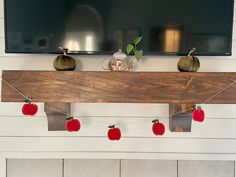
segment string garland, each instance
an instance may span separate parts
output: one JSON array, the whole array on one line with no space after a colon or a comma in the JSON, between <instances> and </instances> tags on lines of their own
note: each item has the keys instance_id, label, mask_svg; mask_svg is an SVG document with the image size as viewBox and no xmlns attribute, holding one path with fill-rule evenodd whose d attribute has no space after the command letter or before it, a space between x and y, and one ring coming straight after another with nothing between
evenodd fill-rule
<instances>
[{"instance_id":1,"label":"string garland","mask_svg":"<svg viewBox=\"0 0 236 177\"><path fill-rule=\"evenodd\" d=\"M9 86L9 87L17 92L26 100L27 104L23 105L22 110L23 114L26 113L25 115L31 115L31 116L35 115L38 110L38 106L34 103L37 102L37 99L31 97L26 95L17 88L4 79L0 76L1 80ZM98 120L90 119L93 121L106 124L109 125L108 128L107 136L109 140L120 140L121 136L121 132L119 128L115 126L126 124L133 124L140 123L146 121L147 120L128 122L122 123L110 124L109 122ZM57 112L65 115L67 120L66 127L69 132L78 131L80 130L81 125L78 119L79 119L79 115L72 115L55 108L45 105L46 108L53 110ZM159 122L159 120L155 118L152 122L152 128L153 134L159 136L163 135L165 131L165 127L163 123ZM192 116L195 121L201 122L203 121L205 116L204 112L199 105L195 106ZM201 103L199 104L205 104L207 103L226 90L236 83L236 80L231 79L231 83L227 85L223 88L221 89L213 95ZM188 108L183 110L169 115L169 117L192 110L194 108ZM34 110L33 114L32 112L32 107Z\"/></svg>"},{"instance_id":2,"label":"string garland","mask_svg":"<svg viewBox=\"0 0 236 177\"><path fill-rule=\"evenodd\" d=\"M231 83L226 86L217 92L212 96L206 100L199 104L202 105L200 104L205 104L212 100L213 99L224 91L229 88L236 83L236 80L231 79ZM183 110L169 115L169 117L171 117L178 114L186 112L190 110L192 110L192 108L187 108Z\"/></svg>"},{"instance_id":3,"label":"string garland","mask_svg":"<svg viewBox=\"0 0 236 177\"><path fill-rule=\"evenodd\" d=\"M30 96L27 96L24 94L18 89L11 84L1 77L2 81L5 83L11 88L16 91L23 97L25 98L23 99L29 100L31 102L36 102L38 101L34 98L33 100ZM47 108L55 111L59 113L61 113L69 117L70 117L70 114L67 113L55 108L50 107L45 105L46 108L47 106Z\"/></svg>"}]
</instances>

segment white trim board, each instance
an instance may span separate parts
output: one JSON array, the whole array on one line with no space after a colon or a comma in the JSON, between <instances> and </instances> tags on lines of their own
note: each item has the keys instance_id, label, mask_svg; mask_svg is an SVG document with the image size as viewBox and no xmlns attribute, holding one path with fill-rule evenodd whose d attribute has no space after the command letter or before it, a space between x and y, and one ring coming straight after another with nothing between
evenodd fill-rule
<instances>
[{"instance_id":1,"label":"white trim board","mask_svg":"<svg viewBox=\"0 0 236 177\"><path fill-rule=\"evenodd\" d=\"M236 160L236 154L199 154L177 153L112 153L104 152L100 153L94 152L95 153L87 152L3 152L5 153L0 153L0 158L4 158L11 159L11 158L18 159L129 159L150 160L214 160L218 161L223 160L223 161L232 160Z\"/></svg>"}]
</instances>

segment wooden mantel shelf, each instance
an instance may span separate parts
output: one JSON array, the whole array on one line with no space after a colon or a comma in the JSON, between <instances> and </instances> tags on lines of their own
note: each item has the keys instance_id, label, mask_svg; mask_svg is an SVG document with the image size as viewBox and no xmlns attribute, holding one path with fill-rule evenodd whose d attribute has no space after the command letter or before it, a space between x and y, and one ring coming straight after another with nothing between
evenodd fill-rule
<instances>
[{"instance_id":1,"label":"wooden mantel shelf","mask_svg":"<svg viewBox=\"0 0 236 177\"><path fill-rule=\"evenodd\" d=\"M203 73L203 72L192 73L186 72L76 72L40 71L2 71L2 78L18 89L26 95L31 97L39 102L50 102L73 103L177 103L194 104L203 102L232 82L232 79L236 81L236 73L214 72ZM223 104L236 104L236 83L208 103ZM25 99L18 93L3 82L2 85L2 102L21 102Z\"/></svg>"},{"instance_id":2,"label":"wooden mantel shelf","mask_svg":"<svg viewBox=\"0 0 236 177\"><path fill-rule=\"evenodd\" d=\"M48 107L55 108L55 109L70 113L70 103L170 103L170 115L190 107L196 104L202 103L230 84L232 80L236 80L236 73L232 72L199 72L195 73L185 72L91 72L78 72L74 71L70 72L46 71L24 71L2 71L2 78L20 91L25 95L30 97L38 102L45 102L45 111L48 118L49 130L65 130L65 115L46 108ZM191 111L179 116L170 116L170 131L191 131ZM216 104L236 104L236 84L232 85L207 103ZM19 93L4 82L2 82L2 102L23 102L24 98Z\"/></svg>"}]
</instances>

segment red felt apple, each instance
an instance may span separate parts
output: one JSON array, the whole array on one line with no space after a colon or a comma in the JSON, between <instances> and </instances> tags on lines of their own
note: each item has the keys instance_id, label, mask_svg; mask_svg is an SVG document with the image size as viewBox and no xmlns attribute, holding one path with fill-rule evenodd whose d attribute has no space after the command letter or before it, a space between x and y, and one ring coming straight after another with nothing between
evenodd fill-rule
<instances>
[{"instance_id":1,"label":"red felt apple","mask_svg":"<svg viewBox=\"0 0 236 177\"><path fill-rule=\"evenodd\" d=\"M205 117L204 109L203 111L200 106L196 106L198 107L192 112L192 119L195 121L199 122L203 122Z\"/></svg>"},{"instance_id":2,"label":"red felt apple","mask_svg":"<svg viewBox=\"0 0 236 177\"><path fill-rule=\"evenodd\" d=\"M165 132L165 126L162 122L161 124L158 119L156 119L151 122L153 122L152 129L153 133L158 136L159 135L163 135Z\"/></svg>"},{"instance_id":3,"label":"red felt apple","mask_svg":"<svg viewBox=\"0 0 236 177\"><path fill-rule=\"evenodd\" d=\"M109 129L107 134L108 138L108 139L113 141L114 140L120 140L121 136L121 132L120 129L115 127L115 125L111 125L113 126L108 126Z\"/></svg>"},{"instance_id":4,"label":"red felt apple","mask_svg":"<svg viewBox=\"0 0 236 177\"><path fill-rule=\"evenodd\" d=\"M22 113L25 115L29 116L33 116L37 113L38 109L38 107L34 102L33 104L31 100L25 100L26 103L22 106Z\"/></svg>"},{"instance_id":5,"label":"red felt apple","mask_svg":"<svg viewBox=\"0 0 236 177\"><path fill-rule=\"evenodd\" d=\"M65 120L67 120L66 124L66 128L68 132L74 132L79 131L81 126L79 120L77 119L72 118L74 117L70 117Z\"/></svg>"}]
</instances>

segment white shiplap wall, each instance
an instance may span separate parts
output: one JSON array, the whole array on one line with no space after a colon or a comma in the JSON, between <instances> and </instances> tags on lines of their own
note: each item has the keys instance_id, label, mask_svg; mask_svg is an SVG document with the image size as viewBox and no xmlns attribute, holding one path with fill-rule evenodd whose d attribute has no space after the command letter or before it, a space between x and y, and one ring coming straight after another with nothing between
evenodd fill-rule
<instances>
[{"instance_id":1,"label":"white shiplap wall","mask_svg":"<svg viewBox=\"0 0 236 177\"><path fill-rule=\"evenodd\" d=\"M195 159L236 160L236 105L202 105L206 112L206 119L203 124L193 123L191 133L173 133L168 131L168 104L72 104L72 113L81 117L82 127L80 133L56 132L47 132L47 122L43 108L43 104L39 103L40 111L34 118L23 117L21 113L21 103L0 103L0 158L2 158L0 168L4 168L5 161L4 158L89 158L134 159ZM53 70L52 63L54 55L28 55L4 54L4 29L3 0L0 0L0 70ZM236 72L236 20L234 20L233 55L229 57L200 57L201 67L200 71L213 71L220 72L225 71ZM139 64L136 71L177 71L176 66L179 57L161 56L154 57L145 57ZM109 58L109 56L75 56L77 60L81 63L80 70L101 70L101 63L104 58ZM122 131L123 137L121 141L117 142L111 142L107 140L106 135L107 127L108 123L123 123L120 127ZM158 114L161 120L165 123L167 131L163 137L154 137L151 131L151 122ZM134 124L128 122L138 122ZM236 12L233 16L236 18Z\"/></svg>"}]
</instances>

